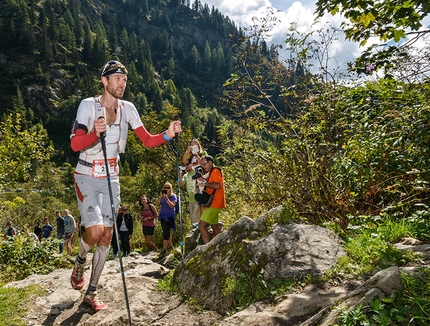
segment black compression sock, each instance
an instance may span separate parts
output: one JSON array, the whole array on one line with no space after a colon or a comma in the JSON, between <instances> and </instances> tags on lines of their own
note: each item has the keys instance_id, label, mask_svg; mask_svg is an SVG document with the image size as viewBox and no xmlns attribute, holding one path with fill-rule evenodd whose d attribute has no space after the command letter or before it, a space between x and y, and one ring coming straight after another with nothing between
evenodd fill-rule
<instances>
[{"instance_id":1,"label":"black compression sock","mask_svg":"<svg viewBox=\"0 0 430 326\"><path fill-rule=\"evenodd\" d=\"M95 292L96 291L96 287L94 287L90 285L89 286L86 292L87 295L89 292Z\"/></svg>"},{"instance_id":2,"label":"black compression sock","mask_svg":"<svg viewBox=\"0 0 430 326\"><path fill-rule=\"evenodd\" d=\"M82 258L78 255L76 258L76 261L80 264L85 264L86 262L86 258Z\"/></svg>"}]
</instances>

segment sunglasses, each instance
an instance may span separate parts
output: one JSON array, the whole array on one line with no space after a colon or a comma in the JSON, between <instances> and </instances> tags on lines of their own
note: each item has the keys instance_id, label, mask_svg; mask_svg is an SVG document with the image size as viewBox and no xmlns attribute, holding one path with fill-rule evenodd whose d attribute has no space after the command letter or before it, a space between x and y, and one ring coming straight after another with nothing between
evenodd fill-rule
<instances>
[{"instance_id":1,"label":"sunglasses","mask_svg":"<svg viewBox=\"0 0 430 326\"><path fill-rule=\"evenodd\" d=\"M165 187L162 189L170 189L170 187Z\"/></svg>"},{"instance_id":2,"label":"sunglasses","mask_svg":"<svg viewBox=\"0 0 430 326\"><path fill-rule=\"evenodd\" d=\"M103 76L106 71L106 70L109 66L119 64L119 62L115 60L110 60L112 61L107 62L103 68L102 71L101 76Z\"/></svg>"}]
</instances>

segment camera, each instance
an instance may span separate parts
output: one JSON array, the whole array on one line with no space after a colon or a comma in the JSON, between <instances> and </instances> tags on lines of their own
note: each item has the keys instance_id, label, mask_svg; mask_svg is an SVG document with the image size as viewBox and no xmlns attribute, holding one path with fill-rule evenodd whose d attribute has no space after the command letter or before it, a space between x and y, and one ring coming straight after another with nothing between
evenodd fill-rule
<instances>
[{"instance_id":1,"label":"camera","mask_svg":"<svg viewBox=\"0 0 430 326\"><path fill-rule=\"evenodd\" d=\"M192 177L193 180L203 176L203 172L204 172L202 167L200 166L199 166L195 168L195 173Z\"/></svg>"},{"instance_id":2,"label":"camera","mask_svg":"<svg viewBox=\"0 0 430 326\"><path fill-rule=\"evenodd\" d=\"M194 155L198 153L199 151L199 147L197 145L193 145L191 146L192 150L192 154Z\"/></svg>"},{"instance_id":3,"label":"camera","mask_svg":"<svg viewBox=\"0 0 430 326\"><path fill-rule=\"evenodd\" d=\"M163 193L161 194L167 194L167 190L165 189L164 188L161 192Z\"/></svg>"}]
</instances>

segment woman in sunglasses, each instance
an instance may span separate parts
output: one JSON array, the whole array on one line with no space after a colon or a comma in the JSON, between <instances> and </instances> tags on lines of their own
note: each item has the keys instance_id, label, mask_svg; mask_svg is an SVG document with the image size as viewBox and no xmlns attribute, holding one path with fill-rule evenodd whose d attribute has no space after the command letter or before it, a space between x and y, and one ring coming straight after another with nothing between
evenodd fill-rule
<instances>
[{"instance_id":1,"label":"woman in sunglasses","mask_svg":"<svg viewBox=\"0 0 430 326\"><path fill-rule=\"evenodd\" d=\"M172 239L170 232L171 229L176 230L176 224L175 219L176 211L175 207L177 200L177 196L173 193L172 188L172 183L166 182L157 200L156 205L160 207L159 215L158 219L161 223L163 232L163 246L162 253L164 253L169 249L173 248Z\"/></svg>"},{"instance_id":2,"label":"woman in sunglasses","mask_svg":"<svg viewBox=\"0 0 430 326\"><path fill-rule=\"evenodd\" d=\"M136 107L130 102L122 100L127 84L127 68L118 61L113 60L106 63L101 70L100 77L104 89L102 95L83 99L79 105L71 136L71 146L73 150L80 153L74 176L79 209L85 231L80 240L79 250L71 277L71 284L74 289L80 290L84 284L84 269L87 255L95 245L91 275L88 288L84 297L84 301L89 304L96 312L107 307L97 296L96 289L109 252L109 246L113 232L113 226L112 205L117 213L120 201L119 170L119 154L124 152L130 125L145 147L151 147L160 146L173 138L175 134L181 132L181 126L179 121L172 121L166 131L158 134L150 134L145 128ZM108 191L106 165L109 166L109 173L113 202ZM106 144L106 164L102 141Z\"/></svg>"}]
</instances>

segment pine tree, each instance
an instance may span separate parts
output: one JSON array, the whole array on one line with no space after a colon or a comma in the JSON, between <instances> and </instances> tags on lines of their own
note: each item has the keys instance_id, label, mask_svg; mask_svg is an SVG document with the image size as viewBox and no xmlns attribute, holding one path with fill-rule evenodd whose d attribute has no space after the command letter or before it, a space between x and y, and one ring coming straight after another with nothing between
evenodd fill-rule
<instances>
[{"instance_id":1,"label":"pine tree","mask_svg":"<svg viewBox=\"0 0 430 326\"><path fill-rule=\"evenodd\" d=\"M84 26L84 32L85 30L84 36L84 40L82 52L83 60L88 62L90 59L93 48L93 34L89 25L87 21L85 21Z\"/></svg>"},{"instance_id":2,"label":"pine tree","mask_svg":"<svg viewBox=\"0 0 430 326\"><path fill-rule=\"evenodd\" d=\"M91 56L90 63L95 67L101 68L106 62L108 57L107 55L108 51L107 44L106 34L102 21L100 20L97 24L95 34L96 32L96 36L91 54Z\"/></svg>"},{"instance_id":3,"label":"pine tree","mask_svg":"<svg viewBox=\"0 0 430 326\"><path fill-rule=\"evenodd\" d=\"M197 102L192 92L189 88L182 88L179 93L180 101L181 116L181 120L183 125L189 127L189 118L193 113L197 107Z\"/></svg>"},{"instance_id":4,"label":"pine tree","mask_svg":"<svg viewBox=\"0 0 430 326\"><path fill-rule=\"evenodd\" d=\"M198 70L200 66L200 55L198 50L196 46L194 45L193 45L189 53L187 61L187 64L189 71L196 70Z\"/></svg>"},{"instance_id":5,"label":"pine tree","mask_svg":"<svg viewBox=\"0 0 430 326\"><path fill-rule=\"evenodd\" d=\"M52 47L50 39L49 40L47 29L48 29L47 24L47 20L44 9L42 9L40 13L39 20L39 24L41 27L41 43L39 46L42 57L43 58L45 62L49 62L52 58Z\"/></svg>"},{"instance_id":6,"label":"pine tree","mask_svg":"<svg viewBox=\"0 0 430 326\"><path fill-rule=\"evenodd\" d=\"M206 40L205 45L203 59L204 70L210 71L212 66L212 60L211 49L208 40Z\"/></svg>"},{"instance_id":7,"label":"pine tree","mask_svg":"<svg viewBox=\"0 0 430 326\"><path fill-rule=\"evenodd\" d=\"M130 41L128 33L126 29L124 27L123 29L120 36L120 40L121 56L124 59L121 59L125 62L127 62L130 54Z\"/></svg>"}]
</instances>

